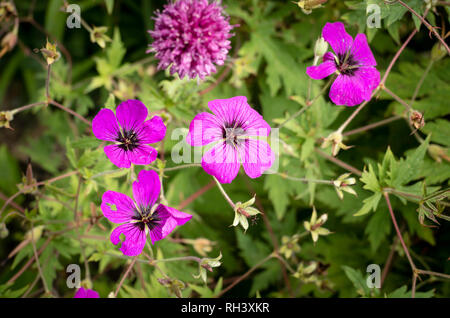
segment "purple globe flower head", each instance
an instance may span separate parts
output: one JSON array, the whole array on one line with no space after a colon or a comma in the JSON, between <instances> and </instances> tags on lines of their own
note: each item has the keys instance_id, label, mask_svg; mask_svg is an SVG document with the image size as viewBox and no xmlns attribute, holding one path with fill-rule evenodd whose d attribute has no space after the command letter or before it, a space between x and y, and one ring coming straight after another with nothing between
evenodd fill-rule
<instances>
[{"instance_id":1,"label":"purple globe flower head","mask_svg":"<svg viewBox=\"0 0 450 318\"><path fill-rule=\"evenodd\" d=\"M206 112L198 113L191 122L186 140L191 146L202 146L210 144L215 144L204 155L202 159L202 168L209 174L214 176L222 183L230 183L237 175L242 162L244 170L249 177L254 178L260 177L264 171L271 167L275 157L268 143L264 139L270 134L271 128L259 113L250 107L245 96L239 96L227 99L219 99L211 101L207 104L214 114Z\"/></svg>"},{"instance_id":2,"label":"purple globe flower head","mask_svg":"<svg viewBox=\"0 0 450 318\"><path fill-rule=\"evenodd\" d=\"M101 208L104 215L109 221L120 225L113 230L110 237L111 242L116 246L121 240L119 235L124 234L125 238L120 249L124 255L131 256L139 255L142 251L145 245L148 233L150 236L152 244L164 238L174 230L176 226L183 225L192 218L192 216L167 206L157 203L160 194L161 184L158 175L155 171L150 171L142 170L138 175L138 180L134 182L132 186L134 201L126 195L115 191L107 191L103 194Z\"/></svg>"},{"instance_id":3,"label":"purple globe flower head","mask_svg":"<svg viewBox=\"0 0 450 318\"><path fill-rule=\"evenodd\" d=\"M82 287L80 287L75 294L73 298L100 298L98 292L95 291L90 289L86 289Z\"/></svg>"},{"instance_id":4,"label":"purple globe flower head","mask_svg":"<svg viewBox=\"0 0 450 318\"><path fill-rule=\"evenodd\" d=\"M236 25L229 25L229 18L225 16L220 1L198 0L180 0L165 5L162 12L156 11L155 26L154 31L148 31L154 40L147 52L156 52L156 56L159 60L158 69L165 69L172 65L170 69L171 76L177 72L180 78L187 76L191 79L198 77L202 79L216 71L215 65L224 65L230 46L229 38L234 34L229 33Z\"/></svg>"},{"instance_id":5,"label":"purple globe flower head","mask_svg":"<svg viewBox=\"0 0 450 318\"><path fill-rule=\"evenodd\" d=\"M101 109L92 122L92 129L95 136L99 139L113 142L115 143L104 147L104 152L111 162L120 168L129 168L132 163L138 165L145 165L149 164L157 158L157 151L152 147L146 144L159 142L164 138L166 131L166 127L159 116L154 116L151 120L146 120L148 113L147 107L141 102L137 100L128 100L118 105L116 111L116 115L111 109Z\"/></svg>"},{"instance_id":6,"label":"purple globe flower head","mask_svg":"<svg viewBox=\"0 0 450 318\"><path fill-rule=\"evenodd\" d=\"M380 84L380 74L375 67L377 64L368 44L365 34L359 34L353 39L345 30L343 22L336 22L334 23L327 23L322 30L322 36L331 46L335 54L328 52L323 56L323 63L317 66L313 66L307 67L306 73L313 79L320 80L334 73L339 74L331 87L329 96L336 105L354 106L370 99L373 91Z\"/></svg>"}]
</instances>

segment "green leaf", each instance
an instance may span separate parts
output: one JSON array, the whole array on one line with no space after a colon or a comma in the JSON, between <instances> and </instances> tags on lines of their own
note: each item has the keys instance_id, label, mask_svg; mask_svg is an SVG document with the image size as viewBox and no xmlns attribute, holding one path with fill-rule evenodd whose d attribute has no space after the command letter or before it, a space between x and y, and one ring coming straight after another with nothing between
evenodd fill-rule
<instances>
[{"instance_id":1,"label":"green leaf","mask_svg":"<svg viewBox=\"0 0 450 318\"><path fill-rule=\"evenodd\" d=\"M269 198L273 205L278 219L282 219L286 211L286 209L289 203L289 194L291 191L287 182L277 175L267 175L265 179L264 185L264 189L268 190Z\"/></svg>"},{"instance_id":2,"label":"green leaf","mask_svg":"<svg viewBox=\"0 0 450 318\"><path fill-rule=\"evenodd\" d=\"M361 216L366 214L370 212L370 210L376 211L378 204L382 196L382 194L380 193L376 193L371 196L363 200L363 206L358 212L353 215L356 216Z\"/></svg>"},{"instance_id":3,"label":"green leaf","mask_svg":"<svg viewBox=\"0 0 450 318\"><path fill-rule=\"evenodd\" d=\"M361 272L350 267L343 265L342 268L349 279L353 284L356 289L356 292L362 296L367 296L370 294L370 290L368 286L365 278Z\"/></svg>"}]
</instances>

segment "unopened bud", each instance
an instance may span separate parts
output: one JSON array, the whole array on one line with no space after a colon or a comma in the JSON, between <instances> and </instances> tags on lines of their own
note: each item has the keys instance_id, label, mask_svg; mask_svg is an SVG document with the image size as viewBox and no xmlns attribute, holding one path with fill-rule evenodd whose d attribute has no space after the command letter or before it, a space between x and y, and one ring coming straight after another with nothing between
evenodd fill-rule
<instances>
[{"instance_id":1,"label":"unopened bud","mask_svg":"<svg viewBox=\"0 0 450 318\"><path fill-rule=\"evenodd\" d=\"M445 57L447 54L447 52L444 47L440 42L438 42L432 47L431 54L431 59L434 61L438 61Z\"/></svg>"},{"instance_id":2,"label":"unopened bud","mask_svg":"<svg viewBox=\"0 0 450 318\"><path fill-rule=\"evenodd\" d=\"M310 14L314 8L315 9L320 7L328 0L301 0L297 2L293 2L295 3L300 7L305 14Z\"/></svg>"},{"instance_id":3,"label":"unopened bud","mask_svg":"<svg viewBox=\"0 0 450 318\"><path fill-rule=\"evenodd\" d=\"M442 159L447 160L445 161L450 162L450 158L448 149L442 147L435 144L431 144L430 146L429 144L428 151L429 155L436 161L439 163L443 162L442 161Z\"/></svg>"},{"instance_id":4,"label":"unopened bud","mask_svg":"<svg viewBox=\"0 0 450 318\"><path fill-rule=\"evenodd\" d=\"M13 119L14 116L12 112L10 111L1 111L0 114L0 128L3 127L11 129L10 124L10 123Z\"/></svg>"},{"instance_id":5,"label":"unopened bud","mask_svg":"<svg viewBox=\"0 0 450 318\"><path fill-rule=\"evenodd\" d=\"M323 39L325 38L321 37L315 42L314 53L315 57L314 58L314 65L316 65L325 54L328 50L328 43Z\"/></svg>"},{"instance_id":6,"label":"unopened bud","mask_svg":"<svg viewBox=\"0 0 450 318\"><path fill-rule=\"evenodd\" d=\"M412 111L410 118L411 124L417 129L421 129L423 126L424 128L425 123L423 114L418 111L414 111L416 110Z\"/></svg>"},{"instance_id":7,"label":"unopened bud","mask_svg":"<svg viewBox=\"0 0 450 318\"><path fill-rule=\"evenodd\" d=\"M7 228L5 223L0 223L0 239L3 239L7 237L9 233L9 230Z\"/></svg>"}]
</instances>

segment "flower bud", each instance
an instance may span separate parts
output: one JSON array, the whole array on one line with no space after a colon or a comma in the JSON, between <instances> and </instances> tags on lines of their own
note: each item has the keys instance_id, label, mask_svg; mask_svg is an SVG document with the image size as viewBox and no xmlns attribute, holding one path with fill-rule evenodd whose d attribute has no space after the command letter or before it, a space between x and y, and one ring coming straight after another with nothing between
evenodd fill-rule
<instances>
[{"instance_id":1,"label":"flower bud","mask_svg":"<svg viewBox=\"0 0 450 318\"><path fill-rule=\"evenodd\" d=\"M321 37L315 42L314 53L315 57L314 58L314 65L316 65L325 54L328 50L328 43L323 39L325 38Z\"/></svg>"},{"instance_id":2,"label":"flower bud","mask_svg":"<svg viewBox=\"0 0 450 318\"><path fill-rule=\"evenodd\" d=\"M442 161L442 159L447 160L445 161L450 162L450 158L448 149L442 147L435 144L431 144L430 146L429 144L428 151L429 155L436 161L439 163L443 162Z\"/></svg>"},{"instance_id":3,"label":"flower bud","mask_svg":"<svg viewBox=\"0 0 450 318\"><path fill-rule=\"evenodd\" d=\"M51 44L47 39L46 47L45 48L41 48L40 50L46 60L47 64L50 65L52 64L59 59L61 55L60 54L57 50L56 47L56 42L55 44Z\"/></svg>"},{"instance_id":4,"label":"flower bud","mask_svg":"<svg viewBox=\"0 0 450 318\"><path fill-rule=\"evenodd\" d=\"M3 127L11 129L10 124L10 123L13 119L14 116L12 112L10 111L0 111L0 128Z\"/></svg>"},{"instance_id":5,"label":"flower bud","mask_svg":"<svg viewBox=\"0 0 450 318\"><path fill-rule=\"evenodd\" d=\"M9 233L9 230L7 228L5 223L0 223L0 239L3 239L7 237Z\"/></svg>"},{"instance_id":6,"label":"flower bud","mask_svg":"<svg viewBox=\"0 0 450 318\"><path fill-rule=\"evenodd\" d=\"M432 47L431 54L431 59L435 62L440 60L446 56L447 54L447 52L444 47L440 42L438 42Z\"/></svg>"},{"instance_id":7,"label":"flower bud","mask_svg":"<svg viewBox=\"0 0 450 318\"><path fill-rule=\"evenodd\" d=\"M413 126L417 129L422 129L420 128L424 127L425 123L423 114L418 111L414 110L413 110L410 117L410 121Z\"/></svg>"},{"instance_id":8,"label":"flower bud","mask_svg":"<svg viewBox=\"0 0 450 318\"><path fill-rule=\"evenodd\" d=\"M335 156L338 154L340 149L342 149L346 150L351 148L353 146L348 146L344 144L343 145L342 139L343 141L343 136L341 132L337 131L336 131L332 133L327 137L324 140L321 147L326 148L331 145L332 147L332 155Z\"/></svg>"},{"instance_id":9,"label":"flower bud","mask_svg":"<svg viewBox=\"0 0 450 318\"><path fill-rule=\"evenodd\" d=\"M296 3L302 10L305 14L310 14L314 8L315 9L320 7L328 0L301 0Z\"/></svg>"},{"instance_id":10,"label":"flower bud","mask_svg":"<svg viewBox=\"0 0 450 318\"><path fill-rule=\"evenodd\" d=\"M90 39L92 43L97 43L101 48L105 48L106 44L106 42L111 42L111 38L106 35L107 29L108 28L104 26L98 27L94 26L91 31L90 34Z\"/></svg>"},{"instance_id":11,"label":"flower bud","mask_svg":"<svg viewBox=\"0 0 450 318\"><path fill-rule=\"evenodd\" d=\"M350 173L346 173L338 177L338 179L334 180L333 183L334 186L339 198L342 200L344 196L343 191L354 195L357 196L357 194L354 189L350 187L356 183L356 179L352 177L353 178L348 178L350 175Z\"/></svg>"}]
</instances>

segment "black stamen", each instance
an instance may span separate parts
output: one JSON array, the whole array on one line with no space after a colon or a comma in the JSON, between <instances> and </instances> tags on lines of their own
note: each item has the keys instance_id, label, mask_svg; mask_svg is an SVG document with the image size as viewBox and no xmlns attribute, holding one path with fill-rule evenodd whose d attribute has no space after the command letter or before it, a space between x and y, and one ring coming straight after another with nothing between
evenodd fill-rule
<instances>
[{"instance_id":1,"label":"black stamen","mask_svg":"<svg viewBox=\"0 0 450 318\"><path fill-rule=\"evenodd\" d=\"M336 66L338 70L341 74L346 75L353 76L357 70L358 68L357 69L358 62L354 60L354 57L350 52L347 57L347 54L338 53L338 61L335 61Z\"/></svg>"},{"instance_id":2,"label":"black stamen","mask_svg":"<svg viewBox=\"0 0 450 318\"><path fill-rule=\"evenodd\" d=\"M124 130L123 133L119 131L116 141L121 143L117 146L125 151L131 151L138 147L139 140L138 140L136 132L132 130Z\"/></svg>"},{"instance_id":3,"label":"black stamen","mask_svg":"<svg viewBox=\"0 0 450 318\"><path fill-rule=\"evenodd\" d=\"M238 122L233 122L231 123L226 123L222 128L222 135L223 139L225 139L226 144L233 146L237 146L241 144L243 140L238 137L241 136L245 134L245 132L243 128L242 129L242 124Z\"/></svg>"}]
</instances>

